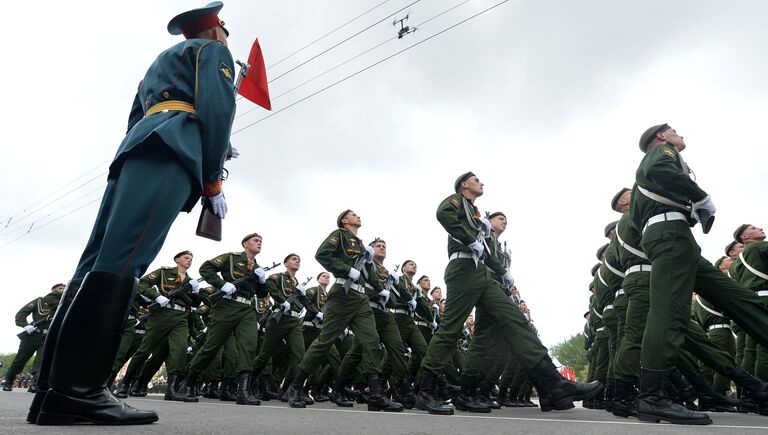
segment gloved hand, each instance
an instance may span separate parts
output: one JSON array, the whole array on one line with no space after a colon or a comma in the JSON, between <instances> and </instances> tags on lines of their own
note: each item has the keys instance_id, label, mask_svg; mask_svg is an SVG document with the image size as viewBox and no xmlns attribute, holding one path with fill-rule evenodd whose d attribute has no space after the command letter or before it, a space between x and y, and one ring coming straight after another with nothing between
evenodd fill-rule
<instances>
[{"instance_id":1,"label":"gloved hand","mask_svg":"<svg viewBox=\"0 0 768 435\"><path fill-rule=\"evenodd\" d=\"M369 246L366 246L365 251L363 254L365 258L367 263L369 264L373 262L374 255L374 251L373 247Z\"/></svg>"},{"instance_id":2,"label":"gloved hand","mask_svg":"<svg viewBox=\"0 0 768 435\"><path fill-rule=\"evenodd\" d=\"M24 331L28 334L31 334L37 330L37 328L32 325L27 325L23 327Z\"/></svg>"},{"instance_id":3,"label":"gloved hand","mask_svg":"<svg viewBox=\"0 0 768 435\"><path fill-rule=\"evenodd\" d=\"M490 236L492 230L492 226L490 222L487 218L483 217L484 218L481 218L480 222L483 226L483 233L486 238Z\"/></svg>"},{"instance_id":4,"label":"gloved hand","mask_svg":"<svg viewBox=\"0 0 768 435\"><path fill-rule=\"evenodd\" d=\"M235 285L231 283L227 282L221 287L221 291L222 291L228 295L231 295L235 293L237 289Z\"/></svg>"},{"instance_id":5,"label":"gloved hand","mask_svg":"<svg viewBox=\"0 0 768 435\"><path fill-rule=\"evenodd\" d=\"M436 321L433 320L430 325L433 331L437 329L438 325Z\"/></svg>"},{"instance_id":6,"label":"gloved hand","mask_svg":"<svg viewBox=\"0 0 768 435\"><path fill-rule=\"evenodd\" d=\"M263 284L266 282L266 273L264 269L262 268L256 268L253 272L254 275L258 277L260 283Z\"/></svg>"},{"instance_id":7,"label":"gloved hand","mask_svg":"<svg viewBox=\"0 0 768 435\"><path fill-rule=\"evenodd\" d=\"M382 291L378 293L378 296L383 299L383 305L386 306L390 297L390 291L388 290L382 290Z\"/></svg>"},{"instance_id":8,"label":"gloved hand","mask_svg":"<svg viewBox=\"0 0 768 435\"><path fill-rule=\"evenodd\" d=\"M192 293L195 294L199 293L200 288L199 286L199 282L196 280L194 279L189 281L189 283L191 287Z\"/></svg>"},{"instance_id":9,"label":"gloved hand","mask_svg":"<svg viewBox=\"0 0 768 435\"><path fill-rule=\"evenodd\" d=\"M207 333L208 328L206 327L200 332L205 333Z\"/></svg>"},{"instance_id":10,"label":"gloved hand","mask_svg":"<svg viewBox=\"0 0 768 435\"><path fill-rule=\"evenodd\" d=\"M230 145L231 154L228 156L228 160L230 159L234 159L238 158L240 154L238 149L233 146Z\"/></svg>"},{"instance_id":11,"label":"gloved hand","mask_svg":"<svg viewBox=\"0 0 768 435\"><path fill-rule=\"evenodd\" d=\"M502 280L504 284L508 287L510 287L514 284L514 280L512 276L510 271L506 271L506 273L502 276Z\"/></svg>"},{"instance_id":12,"label":"gloved hand","mask_svg":"<svg viewBox=\"0 0 768 435\"><path fill-rule=\"evenodd\" d=\"M408 301L409 309L411 311L415 311L415 310L417 306L417 302L415 298L412 299Z\"/></svg>"},{"instance_id":13,"label":"gloved hand","mask_svg":"<svg viewBox=\"0 0 768 435\"><path fill-rule=\"evenodd\" d=\"M322 321L324 317L324 316L323 312L318 312L315 317L316 318L320 321Z\"/></svg>"},{"instance_id":14,"label":"gloved hand","mask_svg":"<svg viewBox=\"0 0 768 435\"><path fill-rule=\"evenodd\" d=\"M289 313L291 310L291 304L286 301L284 301L281 305L282 309L284 313Z\"/></svg>"},{"instance_id":15,"label":"gloved hand","mask_svg":"<svg viewBox=\"0 0 768 435\"><path fill-rule=\"evenodd\" d=\"M700 215L700 210L705 210L711 215L715 215L716 209L709 194L705 198L699 201L692 204L692 208L691 212L693 217L700 223L702 223L702 219Z\"/></svg>"},{"instance_id":16,"label":"gloved hand","mask_svg":"<svg viewBox=\"0 0 768 435\"><path fill-rule=\"evenodd\" d=\"M303 285L299 284L298 286L297 284L296 290L300 292L302 296L306 296L306 290Z\"/></svg>"},{"instance_id":17,"label":"gloved hand","mask_svg":"<svg viewBox=\"0 0 768 435\"><path fill-rule=\"evenodd\" d=\"M483 254L485 250L485 248L484 244L479 241L474 241L473 243L468 246L475 254L478 258L482 257Z\"/></svg>"},{"instance_id":18,"label":"gloved hand","mask_svg":"<svg viewBox=\"0 0 768 435\"><path fill-rule=\"evenodd\" d=\"M393 271L391 272L390 273L390 277L392 280L395 286L399 286L400 276L397 272Z\"/></svg>"},{"instance_id":19,"label":"gloved hand","mask_svg":"<svg viewBox=\"0 0 768 435\"><path fill-rule=\"evenodd\" d=\"M162 295L159 295L155 300L161 307L165 307L169 304L170 300L166 297Z\"/></svg>"},{"instance_id":20,"label":"gloved hand","mask_svg":"<svg viewBox=\"0 0 768 435\"><path fill-rule=\"evenodd\" d=\"M187 355L188 354L191 354L193 350L194 349L190 346L188 346L186 350Z\"/></svg>"},{"instance_id":21,"label":"gloved hand","mask_svg":"<svg viewBox=\"0 0 768 435\"><path fill-rule=\"evenodd\" d=\"M212 209L215 215L224 220L227 210L227 206L223 192L221 192L216 195L208 197L203 197L201 200L202 205L207 198L211 203Z\"/></svg>"},{"instance_id":22,"label":"gloved hand","mask_svg":"<svg viewBox=\"0 0 768 435\"><path fill-rule=\"evenodd\" d=\"M357 281L359 279L360 275L360 271L352 267L348 273L349 278L353 280L353 281Z\"/></svg>"}]
</instances>

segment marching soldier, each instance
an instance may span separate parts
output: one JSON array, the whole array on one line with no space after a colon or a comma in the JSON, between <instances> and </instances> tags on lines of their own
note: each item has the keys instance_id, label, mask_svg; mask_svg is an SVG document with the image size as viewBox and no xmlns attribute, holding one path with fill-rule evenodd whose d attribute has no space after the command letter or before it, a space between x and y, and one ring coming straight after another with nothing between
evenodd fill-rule
<instances>
[{"instance_id":1,"label":"marching soldier","mask_svg":"<svg viewBox=\"0 0 768 435\"><path fill-rule=\"evenodd\" d=\"M140 346L146 331L144 325L138 325L139 319L146 312L145 308L152 300L137 293L135 297L125 325L116 357L112 369L112 382L120 370L129 359L133 356ZM120 398L127 398L130 386L130 378L126 384L125 375L118 385L114 395Z\"/></svg>"},{"instance_id":2,"label":"marching soldier","mask_svg":"<svg viewBox=\"0 0 768 435\"><path fill-rule=\"evenodd\" d=\"M28 303L18 311L15 317L15 324L23 329L23 333L19 334L20 340L19 348L5 375L5 384L2 391L11 391L15 378L21 371L27 362L33 355L37 354L31 368L33 379L28 392L37 392L37 376L42 358L41 353L50 321L60 301L65 285L60 283L52 286L51 292ZM31 314L32 322L28 323L28 319Z\"/></svg>"},{"instance_id":3,"label":"marching soldier","mask_svg":"<svg viewBox=\"0 0 768 435\"><path fill-rule=\"evenodd\" d=\"M303 331L306 350L319 335L325 311L325 305L328 299L328 286L331 278L329 272L320 272L316 278L319 285L307 289L307 298L306 313L303 322ZM329 400L328 391L328 385L331 380L336 378L341 362L340 356L336 346L332 346L329 350L328 358L325 364L318 370L307 378L307 384L311 386L311 394L316 402L324 402ZM343 385L337 386L333 390L343 393Z\"/></svg>"}]
</instances>

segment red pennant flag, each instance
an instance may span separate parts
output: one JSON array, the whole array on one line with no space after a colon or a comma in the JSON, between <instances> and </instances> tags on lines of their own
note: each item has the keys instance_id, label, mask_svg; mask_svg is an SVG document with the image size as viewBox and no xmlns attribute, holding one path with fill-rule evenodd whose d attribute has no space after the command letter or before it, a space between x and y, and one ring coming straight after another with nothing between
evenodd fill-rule
<instances>
[{"instance_id":1,"label":"red pennant flag","mask_svg":"<svg viewBox=\"0 0 768 435\"><path fill-rule=\"evenodd\" d=\"M242 80L238 92L240 95L252 102L271 111L271 103L269 94L267 78L263 55L257 38L253 44L249 55L248 62L250 68L247 75Z\"/></svg>"}]
</instances>

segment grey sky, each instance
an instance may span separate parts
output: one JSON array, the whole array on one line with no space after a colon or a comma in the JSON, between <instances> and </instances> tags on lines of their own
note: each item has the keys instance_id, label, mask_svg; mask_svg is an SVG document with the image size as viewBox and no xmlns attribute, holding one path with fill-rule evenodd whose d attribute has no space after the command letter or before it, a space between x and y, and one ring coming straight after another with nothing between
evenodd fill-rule
<instances>
[{"instance_id":1,"label":"grey sky","mask_svg":"<svg viewBox=\"0 0 768 435\"><path fill-rule=\"evenodd\" d=\"M363 217L362 238L384 237L389 243L388 267L410 258L440 286L446 261L445 233L433 216L438 203L450 193L456 175L473 169L486 184L486 193L477 203L482 211L505 210L511 223L504 237L513 253L512 271L547 346L580 331L587 304L589 274L605 223L618 218L607 202L621 186L631 186L640 156L636 140L647 126L669 121L687 140L684 156L718 207L717 222L708 237L693 229L707 258L717 259L735 227L746 221L760 226L768 208L761 199L768 181L765 169L766 60L768 5L759 1L583 1L511 1L232 137L242 156L228 165L231 175L224 187L229 208L221 244L193 236L199 209L179 217L153 267L172 264L172 254L187 248L194 252L193 276L202 262L224 252L238 250L241 236L254 230L264 234L264 250L257 260L266 265L294 251L303 256L302 277L321 271L312 257L319 243L334 227L335 215L349 206ZM136 86L156 54L180 40L164 31L168 20L177 13L206 2L132 2L20 3L8 30L19 38L7 41L0 83L4 99L0 175L1 222L82 174L110 160L122 138ZM6 293L0 308L0 352L15 351L18 342L12 316L21 306L72 274L98 208L94 203L0 249ZM305 1L285 2L227 1L221 15L231 33L230 48L235 58L245 60L253 38L258 37L269 65L380 1ZM400 40L396 40L275 101L276 110L491 5L493 1L473 0ZM274 96L396 34L389 20L273 83L270 90ZM272 78L410 2L394 0L269 71ZM100 195L69 203L106 183L103 178L15 226L0 231L0 246L22 234L32 221L45 222ZM417 24L461 1L424 0L410 8L412 24ZM235 130L268 114L259 109L236 120ZM251 102L240 101L238 114L253 108Z\"/></svg>"}]
</instances>

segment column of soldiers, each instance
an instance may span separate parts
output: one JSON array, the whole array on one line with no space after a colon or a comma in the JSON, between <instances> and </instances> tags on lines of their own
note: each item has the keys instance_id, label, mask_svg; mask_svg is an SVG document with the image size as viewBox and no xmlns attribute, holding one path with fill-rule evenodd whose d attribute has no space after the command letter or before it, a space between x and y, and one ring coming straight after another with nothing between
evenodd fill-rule
<instances>
[{"instance_id":1,"label":"column of soldiers","mask_svg":"<svg viewBox=\"0 0 768 435\"><path fill-rule=\"evenodd\" d=\"M611 208L622 215L620 219L607 225L604 234L610 241L597 252L598 263L592 269L591 295L584 332L588 363L588 380L599 380L606 388L593 399L584 402L584 407L602 409L621 417L637 417L643 421L683 424L712 424L705 411L726 412L754 412L768 416L768 353L765 346L768 335L768 250L764 230L749 224L740 225L734 233L734 239L725 249L725 255L712 264L702 257L690 228L700 223L706 235L709 231L716 211L710 196L700 188L680 153L687 147L682 137L667 124L652 126L642 134L639 145L644 154L632 189L623 188L611 199ZM735 397L731 397L731 381L736 387Z\"/></svg>"}]
</instances>

